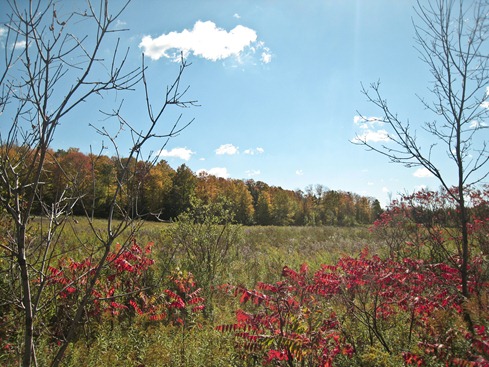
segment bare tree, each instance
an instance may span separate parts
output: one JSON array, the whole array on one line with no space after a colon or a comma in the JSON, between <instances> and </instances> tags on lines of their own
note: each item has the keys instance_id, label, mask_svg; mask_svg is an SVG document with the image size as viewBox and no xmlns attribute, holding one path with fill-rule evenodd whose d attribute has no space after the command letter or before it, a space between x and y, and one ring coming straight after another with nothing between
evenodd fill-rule
<instances>
[{"instance_id":1,"label":"bare tree","mask_svg":"<svg viewBox=\"0 0 489 367\"><path fill-rule=\"evenodd\" d=\"M389 127L389 142L380 146L370 143L365 136L357 136L354 142L386 156L391 162L403 164L407 167L423 167L436 177L444 190L452 196L458 207L460 229L462 238L458 251L461 258L459 268L462 280L462 293L464 297L469 297L468 280L468 267L470 246L467 225L469 221L466 199L464 195L467 189L483 182L488 176L487 164L489 159L489 152L486 139L487 120L489 116L489 59L488 55L489 3L485 0L472 1L454 0L436 0L426 1L417 0L416 12L419 20L414 24L416 45L422 60L427 66L433 78L429 86L430 100L420 99L424 108L434 115L433 120L413 127L409 121L402 121L391 109L381 93L379 83L372 84L369 88L363 88L363 92L371 103L377 106L384 115L379 119ZM431 145L423 147L418 138L418 132L427 138ZM447 161L447 156L452 168L444 171L440 160ZM456 182L450 181L455 174Z\"/></svg>"},{"instance_id":2,"label":"bare tree","mask_svg":"<svg viewBox=\"0 0 489 367\"><path fill-rule=\"evenodd\" d=\"M180 119L171 123L166 129L160 127L163 114L169 106L188 107L196 103L191 100L184 100L187 89L182 90L180 85L183 72L188 65L183 59L174 82L168 86L161 105L155 110L150 101L144 58L140 67L127 70L128 50L121 52L119 42L115 36L117 20L130 2L119 3L119 9L110 9L108 0L101 0L96 4L87 0L86 9L61 15L55 1L31 0L26 3L9 0L11 13L5 29L3 66L0 72L0 108L2 125L0 139L0 206L10 221L0 244L3 258L9 260L1 263L1 271L9 274L9 297L0 301L15 306L20 316L18 322L23 326L22 367L36 365L35 332L40 332L39 317L55 297L46 295L50 267L55 267L60 244L56 233L65 226L75 204L84 208L96 238L95 244L79 243L79 249L91 256L93 265L88 273L89 277L76 308L70 316L70 324L57 352L52 358L52 366L59 365L68 346L73 340L84 315L85 306L93 299L92 291L107 261L108 256L116 239L124 245L129 241L140 222L136 199L125 196L134 180L135 168L131 162L143 160L150 165L155 162L151 154L143 155L142 149L149 139L163 138L163 147L171 136L175 136L191 123L180 125ZM50 203L44 199L43 190L47 161L54 161L51 148L59 123L68 123L72 112L86 101L108 93L132 91L137 85L142 85L145 94L146 125L138 121L137 127L123 117L122 104L105 113L105 117L115 119L120 127L118 132L112 133L107 129L95 126L95 131L112 144L119 167L109 205L109 213L105 231L97 230L93 224L93 207L87 198L94 196L78 190L76 180L66 174L68 184ZM122 131L131 135L132 141L126 158L121 154L117 138ZM33 226L32 215L39 212L47 225ZM109 59L104 58L102 50L107 44L113 50ZM79 35L79 21L83 23L89 34ZM93 165L99 156L92 154Z\"/></svg>"}]
</instances>

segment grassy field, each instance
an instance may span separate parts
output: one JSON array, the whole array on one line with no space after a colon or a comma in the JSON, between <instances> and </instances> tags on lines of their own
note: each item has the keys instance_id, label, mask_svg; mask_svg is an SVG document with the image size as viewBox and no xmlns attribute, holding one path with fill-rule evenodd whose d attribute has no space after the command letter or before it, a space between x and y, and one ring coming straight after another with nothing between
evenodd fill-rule
<instances>
[{"instance_id":1,"label":"grassy field","mask_svg":"<svg viewBox=\"0 0 489 367\"><path fill-rule=\"evenodd\" d=\"M463 335L464 327L457 290L457 272L448 266L418 266L416 257L407 262L392 257L385 240L386 232L380 237L366 227L277 227L221 225L217 222L201 223L188 218L175 223L139 222L135 228L130 228L117 240L128 247L112 245L116 254L104 269L96 288L98 295L87 308L87 316L79 326L75 340L69 347L63 362L64 366L204 367L317 366L316 346L325 341L326 349L321 354L340 350L331 367L395 367L407 366L405 358L425 354L423 365L435 367L446 365L419 347L425 339L434 342L445 336L452 355L465 357L465 351L473 347ZM85 218L70 218L56 239L59 250L51 263L54 274L60 270L68 275L87 258L95 259L101 254L97 236L105 236L107 223L97 219L90 225ZM57 349L57 340L61 340L85 283L75 279L71 293L67 292L65 281L50 286L56 296L39 318L42 332L36 342L38 366L49 365ZM236 329L239 311L259 317L254 321L264 329ZM484 293L474 298L473 313L481 325L485 323ZM0 353L0 364L18 365L18 353L11 349ZM315 280L322 279L334 287L336 275L341 289L323 295ZM282 353L284 347L294 353L294 361L278 358L265 362L268 353ZM433 299L440 301L426 318L426 312L414 310L422 298L425 311ZM35 220L32 233L46 233L43 221ZM138 273L132 266L144 263L145 258L155 262ZM262 341L256 352L253 338L247 345L247 335L251 332ZM129 252L130 269L123 261L118 266L115 259ZM301 335L307 340L303 354L297 344ZM283 331L289 340L276 332L283 316ZM250 296L258 293L268 298L263 303ZM136 241L140 250L132 250L131 241ZM177 299L185 300L185 307L179 308ZM343 347L335 349L335 342L341 340ZM151 251L146 251L147 243L152 243ZM206 307L197 310L198 304ZM391 288L384 293L384 286Z\"/></svg>"},{"instance_id":2,"label":"grassy field","mask_svg":"<svg viewBox=\"0 0 489 367\"><path fill-rule=\"evenodd\" d=\"M367 226L345 227L324 226L316 227L259 226L245 226L240 228L240 239L232 248L227 259L228 266L221 275L223 281L253 286L257 281L274 282L280 278L281 270L286 265L293 268L297 268L305 262L313 269L319 268L321 264L333 264L341 257L347 255L357 256L366 246L375 251L380 250ZM142 246L150 242L154 243L154 257L159 260L159 266L168 267L182 267L182 254L176 249L174 256L170 256L176 246L171 237L171 229L175 224L156 222L143 222L134 237ZM61 242L69 244L87 244L96 242L93 232L85 218L79 217L67 225L61 235ZM96 219L93 223L93 227L102 234L106 229L106 220ZM120 242L127 240L127 236L121 236ZM165 272L173 269L159 269Z\"/></svg>"},{"instance_id":3,"label":"grassy field","mask_svg":"<svg viewBox=\"0 0 489 367\"><path fill-rule=\"evenodd\" d=\"M215 330L215 325L232 322L234 318L234 311L240 305L236 299L217 292L212 295L212 318L203 317L198 320L201 327L186 330L162 323L148 324L144 319L131 321L130 326L127 320L116 323L112 319L102 320L94 332L97 336L88 343L80 341L74 345L66 359L67 365L74 366L84 365L89 366L240 366L256 365L249 361L240 360L234 352L234 339ZM292 227L254 226L240 228L239 239L217 269L214 284L239 284L253 289L258 282L273 283L280 280L283 267L287 266L298 269L303 263L307 263L312 270L319 268L321 264L332 264L345 255L357 255L367 246L372 246L373 241L372 236L367 227ZM164 283L169 274L176 269L185 269L188 265L185 252L175 249L176 245L172 236L176 224L145 222L137 232L136 239L142 245L153 241L153 256L156 261L156 268L153 276ZM83 218L77 218L76 223L65 230L63 234L63 241L90 241L90 230ZM105 223L102 219L94 222L96 228L103 230Z\"/></svg>"}]
</instances>

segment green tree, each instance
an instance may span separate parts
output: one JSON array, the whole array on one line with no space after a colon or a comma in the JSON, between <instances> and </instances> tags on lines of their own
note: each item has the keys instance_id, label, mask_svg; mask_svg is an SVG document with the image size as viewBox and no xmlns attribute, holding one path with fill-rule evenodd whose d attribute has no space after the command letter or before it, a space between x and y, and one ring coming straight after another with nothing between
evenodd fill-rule
<instances>
[{"instance_id":1,"label":"green tree","mask_svg":"<svg viewBox=\"0 0 489 367\"><path fill-rule=\"evenodd\" d=\"M247 225L252 224L254 214L253 199L245 183L241 180L226 180L228 181L224 190L224 194L229 202L235 220L239 223Z\"/></svg>"},{"instance_id":2,"label":"green tree","mask_svg":"<svg viewBox=\"0 0 489 367\"><path fill-rule=\"evenodd\" d=\"M91 196L87 202L90 203L87 209L91 211L93 217L107 217L109 213L111 199L114 195L116 191L116 183L114 180L116 168L114 160L105 155L89 154L92 170L91 174L93 186L93 189L90 194Z\"/></svg>"},{"instance_id":3,"label":"green tree","mask_svg":"<svg viewBox=\"0 0 489 367\"><path fill-rule=\"evenodd\" d=\"M368 224L372 222L372 214L371 201L366 197L362 197L358 195L355 195L355 218L358 223L364 224Z\"/></svg>"},{"instance_id":4,"label":"green tree","mask_svg":"<svg viewBox=\"0 0 489 367\"><path fill-rule=\"evenodd\" d=\"M276 225L289 225L293 222L294 212L294 204L295 204L286 191L281 189L275 189L272 196L272 201L271 214L272 223Z\"/></svg>"},{"instance_id":5,"label":"green tree","mask_svg":"<svg viewBox=\"0 0 489 367\"><path fill-rule=\"evenodd\" d=\"M165 214L164 210L166 203L169 199L173 183L173 178L175 175L175 171L170 167L166 161L162 160L155 165L151 167L148 175L146 178L146 183L143 188L144 192L144 196L147 200L147 206L150 214L159 218L165 218Z\"/></svg>"},{"instance_id":6,"label":"green tree","mask_svg":"<svg viewBox=\"0 0 489 367\"><path fill-rule=\"evenodd\" d=\"M191 203L194 197L197 184L197 178L194 174L191 169L184 164L178 167L172 180L172 186L169 195L166 214L169 218L176 218L182 213L183 213L191 207Z\"/></svg>"},{"instance_id":7,"label":"green tree","mask_svg":"<svg viewBox=\"0 0 489 367\"><path fill-rule=\"evenodd\" d=\"M269 193L266 191L261 191L258 193L258 197L254 214L255 222L260 225L268 225L272 224L271 217L271 201Z\"/></svg>"},{"instance_id":8,"label":"green tree","mask_svg":"<svg viewBox=\"0 0 489 367\"><path fill-rule=\"evenodd\" d=\"M324 224L335 225L339 223L340 217L340 201L341 193L337 191L333 190L328 191L324 192L321 198L322 215L321 216Z\"/></svg>"}]
</instances>

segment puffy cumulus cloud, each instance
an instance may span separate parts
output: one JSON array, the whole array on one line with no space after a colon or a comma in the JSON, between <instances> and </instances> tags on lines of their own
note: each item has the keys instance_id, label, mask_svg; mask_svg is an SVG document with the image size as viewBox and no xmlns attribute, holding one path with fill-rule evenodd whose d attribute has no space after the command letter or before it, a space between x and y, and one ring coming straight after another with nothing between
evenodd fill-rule
<instances>
[{"instance_id":1,"label":"puffy cumulus cloud","mask_svg":"<svg viewBox=\"0 0 489 367\"><path fill-rule=\"evenodd\" d=\"M234 146L233 144L224 144L215 150L217 151L215 151L217 155L234 155L239 153L239 148Z\"/></svg>"},{"instance_id":2,"label":"puffy cumulus cloud","mask_svg":"<svg viewBox=\"0 0 489 367\"><path fill-rule=\"evenodd\" d=\"M206 169L201 169L197 171L198 176L199 175L202 173L209 174L207 175L212 175L218 177L224 178L226 179L230 177L230 175L226 168L224 167L215 167L208 170Z\"/></svg>"},{"instance_id":3,"label":"puffy cumulus cloud","mask_svg":"<svg viewBox=\"0 0 489 367\"><path fill-rule=\"evenodd\" d=\"M248 177L250 177L257 176L261 174L260 170L248 170L245 172Z\"/></svg>"},{"instance_id":4,"label":"puffy cumulus cloud","mask_svg":"<svg viewBox=\"0 0 489 367\"><path fill-rule=\"evenodd\" d=\"M264 149L260 147L256 147L258 148L253 148L247 149L242 153L249 155L261 154L264 153Z\"/></svg>"},{"instance_id":5,"label":"puffy cumulus cloud","mask_svg":"<svg viewBox=\"0 0 489 367\"><path fill-rule=\"evenodd\" d=\"M242 17L237 13L236 12L233 16L234 18L239 19Z\"/></svg>"},{"instance_id":6,"label":"puffy cumulus cloud","mask_svg":"<svg viewBox=\"0 0 489 367\"><path fill-rule=\"evenodd\" d=\"M385 130L376 130L378 131L371 130L367 130L362 134L357 136L353 139L352 140L353 143L376 142L386 142L390 141L390 139L387 131Z\"/></svg>"},{"instance_id":7,"label":"puffy cumulus cloud","mask_svg":"<svg viewBox=\"0 0 489 367\"><path fill-rule=\"evenodd\" d=\"M427 169L423 167L424 168L418 168L413 174L414 177L422 178L433 177L433 174Z\"/></svg>"},{"instance_id":8,"label":"puffy cumulus cloud","mask_svg":"<svg viewBox=\"0 0 489 367\"><path fill-rule=\"evenodd\" d=\"M190 150L190 149L178 147L179 148L174 148L170 150L162 149L157 155L160 157L168 158L166 157L174 158L178 158L186 161L190 160L191 156L196 153Z\"/></svg>"},{"instance_id":9,"label":"puffy cumulus cloud","mask_svg":"<svg viewBox=\"0 0 489 367\"><path fill-rule=\"evenodd\" d=\"M157 60L163 57L171 59L179 62L181 53L185 57L191 54L212 61L217 61L233 57L240 60L242 55L248 53L254 54L261 50L261 61L265 63L271 62L271 54L269 49L261 42L257 41L257 34L255 30L241 25L238 25L230 31L217 27L215 23L211 21L199 21L196 22L191 30L185 29L180 32L171 32L155 38L148 36L144 36L140 42L139 46L147 56L154 60Z\"/></svg>"},{"instance_id":10,"label":"puffy cumulus cloud","mask_svg":"<svg viewBox=\"0 0 489 367\"><path fill-rule=\"evenodd\" d=\"M0 38L5 36L7 33L7 28L2 26L0 26Z\"/></svg>"},{"instance_id":11,"label":"puffy cumulus cloud","mask_svg":"<svg viewBox=\"0 0 489 367\"><path fill-rule=\"evenodd\" d=\"M299 169L295 171L296 175L301 176L305 175L304 174L303 170Z\"/></svg>"}]
</instances>

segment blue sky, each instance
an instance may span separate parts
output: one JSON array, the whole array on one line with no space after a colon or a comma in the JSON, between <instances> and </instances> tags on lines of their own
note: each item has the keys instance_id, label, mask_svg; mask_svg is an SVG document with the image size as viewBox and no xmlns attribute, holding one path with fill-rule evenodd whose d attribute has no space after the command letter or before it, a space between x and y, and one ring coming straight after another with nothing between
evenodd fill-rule
<instances>
[{"instance_id":1,"label":"blue sky","mask_svg":"<svg viewBox=\"0 0 489 367\"><path fill-rule=\"evenodd\" d=\"M117 27L129 29L120 35L123 47L131 47L127 64L137 66L144 51L154 105L161 99L161 93L179 69L174 57L182 52L192 64L184 74L183 83L190 86L188 97L198 100L200 107L168 112L162 130L171 125L178 114L182 112L184 121L195 119L188 129L170 141L160 155L175 168L184 163L195 172L202 170L224 177L258 180L287 189L303 189L310 184L321 184L331 189L349 191L378 198L384 205L399 192L410 192L421 187L439 188L436 179L426 176L424 172L388 163L386 158L351 143L356 134L366 134L373 139L382 139L382 127L372 121L360 121L358 114L374 117L380 113L361 92L361 83L367 85L380 79L384 96L393 110L416 126L423 120L425 111L415 94L426 96L430 75L414 47L413 17L415 0L310 0L306 1L276 0L133 0L121 16ZM84 152L101 145L101 139L88 125L117 124L103 120L95 112L100 108L112 108L120 99L125 98L123 113L135 126L146 123L143 91L139 87L134 93L88 103L71 114L69 120L62 123L53 143L54 148L78 147ZM160 151L162 141L151 141L146 151ZM119 142L122 153L129 143L127 136ZM86 24L81 22L76 30L82 33ZM59 12L67 11L60 2ZM109 42L103 52L110 53ZM123 2L113 1L115 7ZM85 7L80 0L76 4Z\"/></svg>"}]
</instances>

